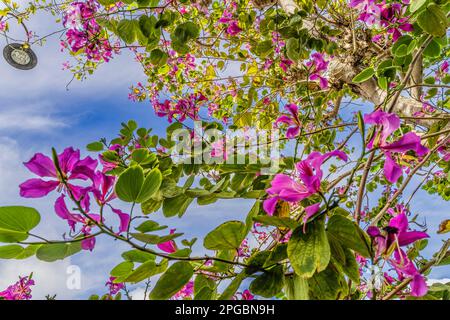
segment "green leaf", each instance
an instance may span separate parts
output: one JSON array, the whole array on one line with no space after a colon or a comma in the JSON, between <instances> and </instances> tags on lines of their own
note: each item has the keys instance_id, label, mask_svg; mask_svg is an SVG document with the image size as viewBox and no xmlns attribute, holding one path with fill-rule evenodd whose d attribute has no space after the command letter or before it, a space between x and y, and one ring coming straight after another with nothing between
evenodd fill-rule
<instances>
[{"instance_id":1,"label":"green leaf","mask_svg":"<svg viewBox=\"0 0 450 320\"><path fill-rule=\"evenodd\" d=\"M420 9L427 1L428 0L411 0L409 8L410 12L413 13Z\"/></svg>"},{"instance_id":2,"label":"green leaf","mask_svg":"<svg viewBox=\"0 0 450 320\"><path fill-rule=\"evenodd\" d=\"M125 261L119 264L111 270L110 275L117 278L122 278L126 277L132 272L134 265L134 263L130 261Z\"/></svg>"},{"instance_id":3,"label":"green leaf","mask_svg":"<svg viewBox=\"0 0 450 320\"><path fill-rule=\"evenodd\" d=\"M289 38L286 43L287 52L287 56L290 60L294 61L298 61L300 59L302 50L301 49L299 42L299 39L295 38L291 37L293 38Z\"/></svg>"},{"instance_id":4,"label":"green leaf","mask_svg":"<svg viewBox=\"0 0 450 320\"><path fill-rule=\"evenodd\" d=\"M106 6L108 6L116 3L118 1L116 0L100 0L98 1L101 5Z\"/></svg>"},{"instance_id":5,"label":"green leaf","mask_svg":"<svg viewBox=\"0 0 450 320\"><path fill-rule=\"evenodd\" d=\"M25 248L24 249L20 254L16 256L13 258L17 260L26 259L36 254L36 251L43 245L39 244L33 244L35 245L30 245Z\"/></svg>"},{"instance_id":6,"label":"green leaf","mask_svg":"<svg viewBox=\"0 0 450 320\"><path fill-rule=\"evenodd\" d=\"M395 56L398 57L403 57L407 55L408 53L408 45L404 44L401 44L394 53Z\"/></svg>"},{"instance_id":7,"label":"green leaf","mask_svg":"<svg viewBox=\"0 0 450 320\"><path fill-rule=\"evenodd\" d=\"M141 164L147 160L150 155L150 153L148 149L140 148L133 150L133 151L131 155L132 160L139 164Z\"/></svg>"},{"instance_id":8,"label":"green leaf","mask_svg":"<svg viewBox=\"0 0 450 320\"><path fill-rule=\"evenodd\" d=\"M342 267L345 274L356 283L360 283L360 278L359 265L356 260L355 255L352 251L346 248L344 248L345 259L345 263Z\"/></svg>"},{"instance_id":9,"label":"green leaf","mask_svg":"<svg viewBox=\"0 0 450 320\"><path fill-rule=\"evenodd\" d=\"M17 242L25 240L28 238L28 232L38 225L40 221L40 217L39 213L35 209L27 207L17 206L7 206L3 207L0 207L0 242Z\"/></svg>"},{"instance_id":10,"label":"green leaf","mask_svg":"<svg viewBox=\"0 0 450 320\"><path fill-rule=\"evenodd\" d=\"M215 296L216 290L216 284L214 280L205 276L201 274L198 274L195 279L194 282L194 300L213 300L211 299Z\"/></svg>"},{"instance_id":11,"label":"green leaf","mask_svg":"<svg viewBox=\"0 0 450 320\"><path fill-rule=\"evenodd\" d=\"M370 241L367 235L357 224L350 220L340 215L333 215L329 220L327 228L328 233L332 234L334 238L338 240L344 246L353 250L357 252L361 255L365 257L370 257L370 250L369 252L370 245Z\"/></svg>"},{"instance_id":12,"label":"green leaf","mask_svg":"<svg viewBox=\"0 0 450 320\"><path fill-rule=\"evenodd\" d=\"M254 280L252 282L250 285L250 291L257 295L259 295L266 298L270 298L276 295L283 289L284 283L284 270L282 265L278 265L273 268L265 272Z\"/></svg>"},{"instance_id":13,"label":"green leaf","mask_svg":"<svg viewBox=\"0 0 450 320\"><path fill-rule=\"evenodd\" d=\"M140 192L136 199L136 203L141 203L146 201L150 199L159 189L161 185L162 181L162 176L161 171L157 168L155 168L149 173L145 179L143 184L140 190Z\"/></svg>"},{"instance_id":14,"label":"green leaf","mask_svg":"<svg viewBox=\"0 0 450 320\"><path fill-rule=\"evenodd\" d=\"M331 249L331 261L340 271L345 273L351 279L356 283L360 282L359 266L356 261L355 254L351 250L347 248L342 246L338 240L334 238L333 234L328 234L329 241Z\"/></svg>"},{"instance_id":15,"label":"green leaf","mask_svg":"<svg viewBox=\"0 0 450 320\"><path fill-rule=\"evenodd\" d=\"M271 253L270 251L259 251L254 254L248 259L247 264L248 265L245 269L245 272L249 275L250 275L259 271L261 271L262 268L265 264L267 260Z\"/></svg>"},{"instance_id":16,"label":"green leaf","mask_svg":"<svg viewBox=\"0 0 450 320\"><path fill-rule=\"evenodd\" d=\"M167 266L166 267L163 263L162 265L157 265L155 261L151 260L149 260L141 265L129 274L124 280L124 282L126 282L137 283L141 281L149 278L164 271ZM167 263L166 259L162 261L165 261L167 265Z\"/></svg>"},{"instance_id":17,"label":"green leaf","mask_svg":"<svg viewBox=\"0 0 450 320\"><path fill-rule=\"evenodd\" d=\"M127 44L132 44L136 39L137 35L135 22L132 20L124 19L119 22L117 28L117 32L119 37Z\"/></svg>"},{"instance_id":18,"label":"green leaf","mask_svg":"<svg viewBox=\"0 0 450 320\"><path fill-rule=\"evenodd\" d=\"M284 228L295 229L299 227L300 225L298 222L292 219L286 217L266 216L257 216L252 219L255 221L261 223L265 225L275 226L279 228Z\"/></svg>"},{"instance_id":19,"label":"green leaf","mask_svg":"<svg viewBox=\"0 0 450 320\"><path fill-rule=\"evenodd\" d=\"M329 263L330 259L330 248L325 231L324 223L324 219L316 219L307 225L306 233L303 233L302 227L297 228L293 233L288 243L287 253L296 274L305 277L311 277L316 271L319 272L325 269Z\"/></svg>"},{"instance_id":20,"label":"green leaf","mask_svg":"<svg viewBox=\"0 0 450 320\"><path fill-rule=\"evenodd\" d=\"M27 232L31 230L39 224L40 220L40 216L37 210L28 207L16 206L9 206L5 207L0 207L0 228L6 230L16 231L21 232Z\"/></svg>"},{"instance_id":21,"label":"green leaf","mask_svg":"<svg viewBox=\"0 0 450 320\"><path fill-rule=\"evenodd\" d=\"M433 58L439 57L441 52L441 47L438 42L437 42L433 39L428 46L424 49L423 54L425 56Z\"/></svg>"},{"instance_id":22,"label":"green leaf","mask_svg":"<svg viewBox=\"0 0 450 320\"><path fill-rule=\"evenodd\" d=\"M285 277L285 292L288 300L309 300L309 289L308 280L295 274L294 275Z\"/></svg>"},{"instance_id":23,"label":"green leaf","mask_svg":"<svg viewBox=\"0 0 450 320\"><path fill-rule=\"evenodd\" d=\"M278 245L270 252L270 254L268 258L264 264L264 267L268 267L274 264L287 259L288 258L287 253L287 245L286 243L282 243Z\"/></svg>"},{"instance_id":24,"label":"green leaf","mask_svg":"<svg viewBox=\"0 0 450 320\"><path fill-rule=\"evenodd\" d=\"M183 233L177 233L171 234L164 236L160 236L151 234L137 233L131 233L132 236L136 239L142 242L146 243L153 244L153 245L163 243L174 239L183 235Z\"/></svg>"},{"instance_id":25,"label":"green leaf","mask_svg":"<svg viewBox=\"0 0 450 320\"><path fill-rule=\"evenodd\" d=\"M159 200L149 199L141 204L141 210L143 214L147 215L154 212L158 211L161 207L163 203L163 201Z\"/></svg>"},{"instance_id":26,"label":"green leaf","mask_svg":"<svg viewBox=\"0 0 450 320\"><path fill-rule=\"evenodd\" d=\"M243 281L246 277L246 275L243 271L242 273L238 274L231 282L218 299L219 300L228 300L232 299L236 292L239 288Z\"/></svg>"},{"instance_id":27,"label":"green leaf","mask_svg":"<svg viewBox=\"0 0 450 320\"><path fill-rule=\"evenodd\" d=\"M149 38L154 35L159 30L155 28L156 23L157 21L155 17L153 16L149 16L143 15L139 18L139 22L138 22L140 30L145 37Z\"/></svg>"},{"instance_id":28,"label":"green leaf","mask_svg":"<svg viewBox=\"0 0 450 320\"><path fill-rule=\"evenodd\" d=\"M172 40L181 44L185 44L187 41L198 38L199 34L200 34L200 30L197 24L194 23L189 21L181 24L177 26L173 33L171 35Z\"/></svg>"},{"instance_id":29,"label":"green leaf","mask_svg":"<svg viewBox=\"0 0 450 320\"><path fill-rule=\"evenodd\" d=\"M140 194L141 189L144 182L144 176L143 169L139 166L134 166L125 170L119 177L115 187L115 191L118 198L126 202L136 202Z\"/></svg>"},{"instance_id":30,"label":"green leaf","mask_svg":"<svg viewBox=\"0 0 450 320\"><path fill-rule=\"evenodd\" d=\"M371 67L370 67L363 70L351 80L354 83L361 83L368 80L373 77L374 73L375 75L375 70Z\"/></svg>"},{"instance_id":31,"label":"green leaf","mask_svg":"<svg viewBox=\"0 0 450 320\"><path fill-rule=\"evenodd\" d=\"M266 57L273 52L273 47L272 40L265 40L267 41L262 41L257 44L256 48L256 52L260 58L264 58Z\"/></svg>"},{"instance_id":32,"label":"green leaf","mask_svg":"<svg viewBox=\"0 0 450 320\"><path fill-rule=\"evenodd\" d=\"M246 228L245 224L239 221L229 221L222 224L212 231L205 237L204 242L204 247L211 250L222 250L235 249L239 248L241 244L245 237L245 232Z\"/></svg>"},{"instance_id":33,"label":"green leaf","mask_svg":"<svg viewBox=\"0 0 450 320\"><path fill-rule=\"evenodd\" d=\"M330 264L325 270L321 272L316 274L308 280L309 285L311 294L314 299L327 300L336 300L336 299L343 288L343 281L344 279L340 273Z\"/></svg>"},{"instance_id":34,"label":"green leaf","mask_svg":"<svg viewBox=\"0 0 450 320\"><path fill-rule=\"evenodd\" d=\"M123 259L129 261L133 262L144 263L148 261L149 260L155 260L156 256L150 253L135 249L134 250L130 250L125 252L121 255Z\"/></svg>"},{"instance_id":35,"label":"green leaf","mask_svg":"<svg viewBox=\"0 0 450 320\"><path fill-rule=\"evenodd\" d=\"M409 52L408 53L408 48L411 43L413 39L411 36L407 35L403 35L392 45L391 50L392 54L396 57L402 57L406 56ZM378 75L382 69L382 68L386 69L392 66L392 61L389 59L384 61L378 65L377 69Z\"/></svg>"},{"instance_id":36,"label":"green leaf","mask_svg":"<svg viewBox=\"0 0 450 320\"><path fill-rule=\"evenodd\" d=\"M181 194L173 198L166 198L163 203L163 213L165 217L172 217L176 215L181 216L185 213L188 207L193 200L195 198L191 198L183 194Z\"/></svg>"},{"instance_id":37,"label":"green leaf","mask_svg":"<svg viewBox=\"0 0 450 320\"><path fill-rule=\"evenodd\" d=\"M157 49L152 50L150 54L150 60L153 65L157 66L161 66L165 64L167 62L168 58L168 54L160 49L159 48L155 48Z\"/></svg>"},{"instance_id":38,"label":"green leaf","mask_svg":"<svg viewBox=\"0 0 450 320\"><path fill-rule=\"evenodd\" d=\"M62 260L68 257L77 253L82 250L81 246L81 242L75 242L71 243L65 243L45 244L40 247L36 252L36 257L40 260L48 262L53 262L58 260Z\"/></svg>"},{"instance_id":39,"label":"green leaf","mask_svg":"<svg viewBox=\"0 0 450 320\"><path fill-rule=\"evenodd\" d=\"M188 262L183 261L179 261L170 266L168 270L160 277L154 288L150 294L150 300L165 300L171 297L185 286L193 276L193 269L192 265Z\"/></svg>"},{"instance_id":40,"label":"green leaf","mask_svg":"<svg viewBox=\"0 0 450 320\"><path fill-rule=\"evenodd\" d=\"M103 151L104 147L103 143L99 142L93 142L89 144L86 147L88 151L95 152Z\"/></svg>"},{"instance_id":41,"label":"green leaf","mask_svg":"<svg viewBox=\"0 0 450 320\"><path fill-rule=\"evenodd\" d=\"M163 226L159 225L160 224L156 222L151 220L148 220L144 222L137 227L135 229L140 232L145 233L162 230L167 228L167 226Z\"/></svg>"},{"instance_id":42,"label":"green leaf","mask_svg":"<svg viewBox=\"0 0 450 320\"><path fill-rule=\"evenodd\" d=\"M419 13L417 18L417 22L422 29L426 32L432 35L437 37L441 37L445 36L448 25L447 17L445 13L440 6L434 3L429 3L425 10L424 10Z\"/></svg>"},{"instance_id":43,"label":"green leaf","mask_svg":"<svg viewBox=\"0 0 450 320\"><path fill-rule=\"evenodd\" d=\"M245 233L246 236L252 229L254 224L253 218L257 216L261 209L261 203L260 201L256 201L252 207L247 215L245 222L246 226Z\"/></svg>"},{"instance_id":44,"label":"green leaf","mask_svg":"<svg viewBox=\"0 0 450 320\"><path fill-rule=\"evenodd\" d=\"M0 259L13 259L24 251L24 249L22 246L18 245L8 245L4 246L0 246Z\"/></svg>"}]
</instances>

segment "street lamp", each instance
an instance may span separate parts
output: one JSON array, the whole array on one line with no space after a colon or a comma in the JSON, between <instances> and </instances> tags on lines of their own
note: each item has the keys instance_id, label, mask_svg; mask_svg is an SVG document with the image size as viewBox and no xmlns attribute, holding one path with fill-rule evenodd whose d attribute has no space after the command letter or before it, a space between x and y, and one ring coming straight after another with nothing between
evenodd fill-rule
<instances>
[{"instance_id":1,"label":"street lamp","mask_svg":"<svg viewBox=\"0 0 450 320\"><path fill-rule=\"evenodd\" d=\"M12 66L18 69L23 70L29 70L34 68L37 64L37 56L30 48L27 44L12 43L6 45L3 50L3 55L6 61Z\"/></svg>"},{"instance_id":2,"label":"street lamp","mask_svg":"<svg viewBox=\"0 0 450 320\"><path fill-rule=\"evenodd\" d=\"M31 49L29 44L30 40L30 34L28 30L23 21L19 20L17 16L11 13L7 13L18 21L23 27L27 37L27 41L23 43L9 43L4 47L3 52L4 59L13 67L22 70L29 70L34 68L37 64L37 57L35 53ZM8 42L8 37L5 32L6 41Z\"/></svg>"}]
</instances>

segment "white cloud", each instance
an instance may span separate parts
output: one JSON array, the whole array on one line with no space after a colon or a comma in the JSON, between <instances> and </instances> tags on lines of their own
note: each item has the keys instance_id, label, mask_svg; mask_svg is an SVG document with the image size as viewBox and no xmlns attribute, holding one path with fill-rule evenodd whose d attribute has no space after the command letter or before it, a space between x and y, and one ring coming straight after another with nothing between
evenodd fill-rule
<instances>
[{"instance_id":1,"label":"white cloud","mask_svg":"<svg viewBox=\"0 0 450 320\"><path fill-rule=\"evenodd\" d=\"M440 279L429 279L427 280L427 284L430 286L436 283L447 284L445 283L450 283L450 278L444 278Z\"/></svg>"},{"instance_id":2,"label":"white cloud","mask_svg":"<svg viewBox=\"0 0 450 320\"><path fill-rule=\"evenodd\" d=\"M47 102L41 103L21 104L8 104L8 108L0 109L0 131L11 132L11 130L16 130L21 132L28 131L38 131L45 132L57 128L66 127L67 125L66 121L64 118L54 115L52 103Z\"/></svg>"}]
</instances>

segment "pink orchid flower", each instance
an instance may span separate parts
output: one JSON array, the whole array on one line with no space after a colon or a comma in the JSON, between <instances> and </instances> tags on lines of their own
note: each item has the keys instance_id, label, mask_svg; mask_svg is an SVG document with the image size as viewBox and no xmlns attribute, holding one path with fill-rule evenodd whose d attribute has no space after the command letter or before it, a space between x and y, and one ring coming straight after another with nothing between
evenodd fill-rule
<instances>
[{"instance_id":1,"label":"pink orchid flower","mask_svg":"<svg viewBox=\"0 0 450 320\"><path fill-rule=\"evenodd\" d=\"M286 104L285 109L291 114L284 114L282 115L277 119L275 124L278 125L279 123L283 123L289 126L287 130L286 135L287 139L292 139L296 137L299 134L301 126L301 122L298 115L298 106L294 104Z\"/></svg>"},{"instance_id":2,"label":"pink orchid flower","mask_svg":"<svg viewBox=\"0 0 450 320\"><path fill-rule=\"evenodd\" d=\"M88 214L89 218L81 215L82 214L71 213L68 209L65 202L65 195L61 195L56 201L54 206L56 214L61 218L67 221L72 231L75 231L76 225L81 223L81 231L83 234L87 238L81 241L81 247L85 250L92 251L95 246L96 241L95 237L89 237L92 233L92 229L93 221L100 222L100 215L96 214Z\"/></svg>"},{"instance_id":3,"label":"pink orchid flower","mask_svg":"<svg viewBox=\"0 0 450 320\"><path fill-rule=\"evenodd\" d=\"M113 190L115 181L115 177L107 175L102 172L96 172L94 175L92 190L92 192L99 205L103 205L117 198Z\"/></svg>"},{"instance_id":4,"label":"pink orchid flower","mask_svg":"<svg viewBox=\"0 0 450 320\"><path fill-rule=\"evenodd\" d=\"M3 298L5 300L29 300L32 298L31 291L31 286L35 285L35 281L31 279L31 276L24 277L19 277L19 281L14 284L9 286L6 290L0 292L0 298Z\"/></svg>"},{"instance_id":5,"label":"pink orchid flower","mask_svg":"<svg viewBox=\"0 0 450 320\"><path fill-rule=\"evenodd\" d=\"M226 30L226 31L229 35L234 36L242 32L242 30L239 26L237 21L235 20L231 20L233 21L230 21Z\"/></svg>"},{"instance_id":6,"label":"pink orchid flower","mask_svg":"<svg viewBox=\"0 0 450 320\"><path fill-rule=\"evenodd\" d=\"M377 110L372 113L364 115L364 122L367 124L373 124L378 126L373 139L369 143L367 147L371 149L377 146L383 151L386 157L384 165L384 174L387 180L391 183L395 183L403 173L403 167L394 160L393 154L396 153L402 155L409 151L414 151L419 156L424 156L429 150L421 144L421 138L412 132L408 132L395 142L387 143L387 138L393 134L400 126L400 120L397 115L384 112L380 110Z\"/></svg>"},{"instance_id":7,"label":"pink orchid flower","mask_svg":"<svg viewBox=\"0 0 450 320\"><path fill-rule=\"evenodd\" d=\"M246 290L244 290L241 296L242 298L242 300L254 300L254 294L253 296L247 288Z\"/></svg>"},{"instance_id":8,"label":"pink orchid flower","mask_svg":"<svg viewBox=\"0 0 450 320\"><path fill-rule=\"evenodd\" d=\"M311 55L311 60L307 61L305 65L312 70L310 70L311 73L309 79L313 81L319 81L319 85L321 89L326 89L328 86L328 81L324 76L323 78L323 73L327 71L328 65L329 62L325 60L323 55L320 53L316 52Z\"/></svg>"},{"instance_id":9,"label":"pink orchid flower","mask_svg":"<svg viewBox=\"0 0 450 320\"><path fill-rule=\"evenodd\" d=\"M425 278L415 266L412 261L408 258L407 254L402 250L396 250L394 253L394 258L391 262L399 276L399 280L402 281L406 278L411 278L410 287L410 292L411 296L417 297L421 297L427 294L428 290Z\"/></svg>"},{"instance_id":10,"label":"pink orchid flower","mask_svg":"<svg viewBox=\"0 0 450 320\"><path fill-rule=\"evenodd\" d=\"M301 161L296 164L296 172L298 179L284 174L277 174L272 181L270 188L266 190L269 196L263 203L263 208L270 216L275 212L277 202L280 200L293 203L296 203L309 197L319 192L323 175L321 167L324 161L331 157L337 157L347 162L347 156L343 151L336 150L323 154L316 152L311 153L306 159ZM304 222L317 213L320 207L320 202L305 208L305 213Z\"/></svg>"},{"instance_id":11,"label":"pink orchid flower","mask_svg":"<svg viewBox=\"0 0 450 320\"><path fill-rule=\"evenodd\" d=\"M403 212L392 218L389 223L387 227L384 228L384 234L378 227L372 226L368 228L367 233L373 238L377 246L377 256L384 254L391 251L391 246L403 247L422 239L430 237L427 233L419 231L408 231L409 225L408 219L405 213Z\"/></svg>"},{"instance_id":12,"label":"pink orchid flower","mask_svg":"<svg viewBox=\"0 0 450 320\"><path fill-rule=\"evenodd\" d=\"M124 283L117 283L113 281L117 278L115 277L110 277L108 281L107 281L105 285L108 287L110 296L111 295L115 295L116 294L125 287Z\"/></svg>"},{"instance_id":13,"label":"pink orchid flower","mask_svg":"<svg viewBox=\"0 0 450 320\"><path fill-rule=\"evenodd\" d=\"M24 164L30 171L43 178L53 178L52 180L34 179L29 179L20 185L20 196L27 198L39 198L45 196L59 187L63 188L62 180L52 160L48 157L40 153L36 153L30 161ZM58 157L59 166L66 181L77 180L83 180L92 179L95 169L97 165L97 161L89 157L80 161L80 151L72 148L66 148ZM82 197L84 188L67 183L70 190L79 201Z\"/></svg>"}]
</instances>

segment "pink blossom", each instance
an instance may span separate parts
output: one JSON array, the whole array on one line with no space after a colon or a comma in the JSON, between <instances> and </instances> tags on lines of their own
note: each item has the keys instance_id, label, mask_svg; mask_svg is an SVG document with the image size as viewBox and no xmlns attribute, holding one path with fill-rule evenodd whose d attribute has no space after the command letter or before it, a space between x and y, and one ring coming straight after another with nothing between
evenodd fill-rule
<instances>
[{"instance_id":1,"label":"pink blossom","mask_svg":"<svg viewBox=\"0 0 450 320\"><path fill-rule=\"evenodd\" d=\"M173 253L177 251L177 247L175 241L173 240L171 240L166 242L158 244L157 247L161 250L170 254L171 253ZM171 229L170 232L170 234L174 234L176 230L177 229Z\"/></svg>"},{"instance_id":2,"label":"pink blossom","mask_svg":"<svg viewBox=\"0 0 450 320\"><path fill-rule=\"evenodd\" d=\"M239 26L237 21L235 20L233 20L229 22L226 31L229 35L234 36L242 32L242 30Z\"/></svg>"},{"instance_id":3,"label":"pink blossom","mask_svg":"<svg viewBox=\"0 0 450 320\"><path fill-rule=\"evenodd\" d=\"M406 278L411 278L410 286L411 292L410 291L411 296L417 297L421 297L427 294L428 290L425 278L421 274L407 255L403 250L395 250L394 253L394 259L390 261L393 265L400 278L399 280L401 281Z\"/></svg>"},{"instance_id":4,"label":"pink blossom","mask_svg":"<svg viewBox=\"0 0 450 320\"><path fill-rule=\"evenodd\" d=\"M368 145L368 148L379 147L384 153L386 157L384 168L384 173L387 180L392 183L395 183L403 173L403 167L394 159L394 155L397 154L402 155L409 151L414 151L419 156L425 155L429 150L421 144L421 138L411 131L405 134L399 139L389 144L387 140L400 126L400 120L397 115L384 112L380 110L377 110L370 114L366 114L364 117L364 122L368 124L373 124L378 126L374 136Z\"/></svg>"},{"instance_id":5,"label":"pink blossom","mask_svg":"<svg viewBox=\"0 0 450 320\"><path fill-rule=\"evenodd\" d=\"M63 48L70 47L70 50L74 53L82 52L85 53L88 59L96 62L103 61L108 62L112 57L113 49L108 39L102 35L102 29L95 18L98 9L98 5L94 0L89 0L85 2L73 2L64 13L63 20L63 25L67 28L66 35L66 39L67 45L63 44Z\"/></svg>"},{"instance_id":6,"label":"pink blossom","mask_svg":"<svg viewBox=\"0 0 450 320\"><path fill-rule=\"evenodd\" d=\"M114 295L116 294L125 287L124 283L116 283L113 281L117 278L115 277L110 277L108 281L107 281L105 285L108 286L109 292L110 295Z\"/></svg>"},{"instance_id":7,"label":"pink blossom","mask_svg":"<svg viewBox=\"0 0 450 320\"><path fill-rule=\"evenodd\" d=\"M63 176L61 177L57 171L52 159L40 153L35 154L32 159L24 164L30 171L42 178L50 178L50 180L46 180L38 178L28 180L20 185L20 196L27 198L39 198L45 196L57 188L65 188L64 182L66 183L70 192L72 192L76 199L79 200L84 196L84 188L72 184L68 181L93 179L94 171L97 165L97 161L89 157L80 160L80 151L72 148L66 148L62 153L57 156L60 169Z\"/></svg>"},{"instance_id":8,"label":"pink blossom","mask_svg":"<svg viewBox=\"0 0 450 320\"><path fill-rule=\"evenodd\" d=\"M296 169L296 178L282 174L276 174L271 183L271 187L265 191L270 195L263 203L263 208L270 216L275 212L277 202L280 200L293 203L297 203L302 200L307 198L314 194L319 193L323 174L321 167L324 161L331 157L337 157L347 162L347 156L343 151L336 150L323 154L316 152L311 153L306 159L299 162L295 165ZM316 203L306 208L304 220L305 221L319 211L320 203Z\"/></svg>"},{"instance_id":9,"label":"pink blossom","mask_svg":"<svg viewBox=\"0 0 450 320\"><path fill-rule=\"evenodd\" d=\"M288 69L293 63L294 62L289 59L281 57L280 60L280 64L279 64L281 68L284 72L287 72Z\"/></svg>"},{"instance_id":10,"label":"pink blossom","mask_svg":"<svg viewBox=\"0 0 450 320\"><path fill-rule=\"evenodd\" d=\"M327 70L329 62L325 60L324 56L321 54L317 52L316 52L311 55L311 60L307 61L305 64L309 69L310 67L310 75L309 79L313 81L319 80L319 85L321 89L326 89L328 86L328 81L323 75Z\"/></svg>"},{"instance_id":11,"label":"pink blossom","mask_svg":"<svg viewBox=\"0 0 450 320\"><path fill-rule=\"evenodd\" d=\"M29 300L32 298L31 291L31 286L35 285L35 281L31 279L31 276L24 277L19 277L19 281L14 284L9 286L6 290L0 292L0 298L3 298L5 300Z\"/></svg>"},{"instance_id":12,"label":"pink blossom","mask_svg":"<svg viewBox=\"0 0 450 320\"><path fill-rule=\"evenodd\" d=\"M5 32L7 29L7 25L6 21L0 21L0 32Z\"/></svg>"},{"instance_id":13,"label":"pink blossom","mask_svg":"<svg viewBox=\"0 0 450 320\"><path fill-rule=\"evenodd\" d=\"M407 217L405 213L401 213L391 219L387 227L386 227L381 231L378 227L372 226L368 228L367 232L374 240L376 244L377 248L377 254L378 256L387 252L391 252L391 246L397 246L399 247L406 246L419 240L429 237L427 233L419 231L408 231L409 223Z\"/></svg>"},{"instance_id":14,"label":"pink blossom","mask_svg":"<svg viewBox=\"0 0 450 320\"><path fill-rule=\"evenodd\" d=\"M298 111L298 106L294 104L286 104L285 109L290 113L288 114L284 114L277 119L275 123L277 126L279 123L283 123L287 125L288 127L286 134L287 139L292 139L298 136L301 126L301 122L299 118Z\"/></svg>"}]
</instances>

